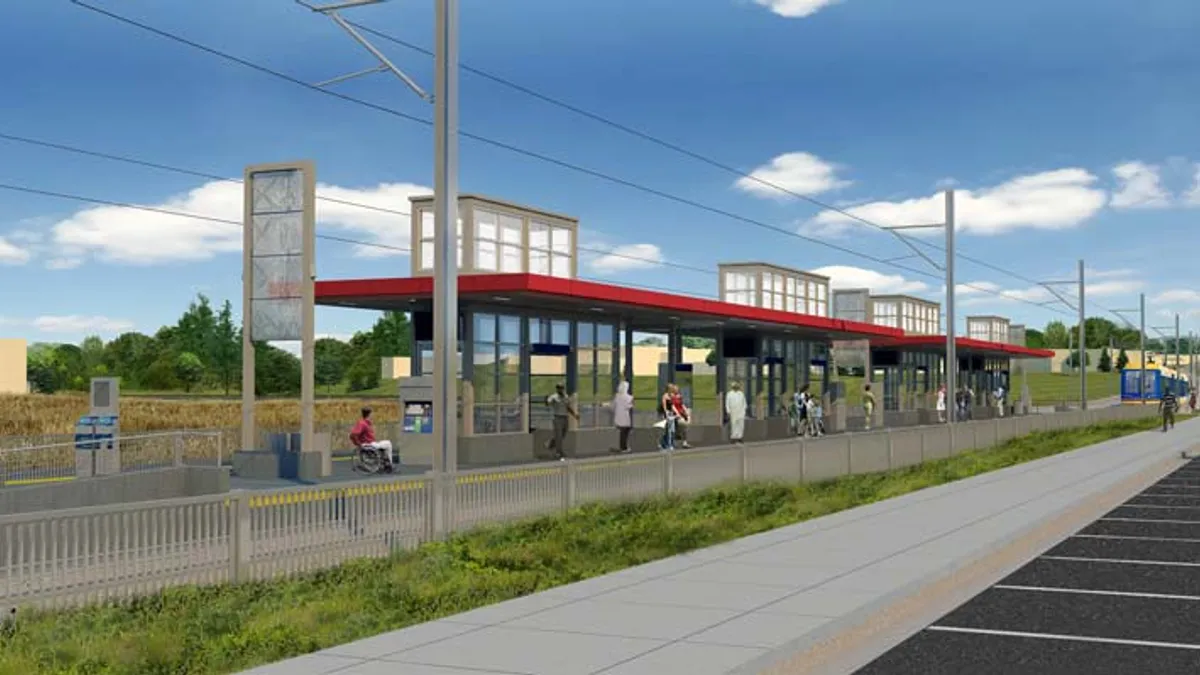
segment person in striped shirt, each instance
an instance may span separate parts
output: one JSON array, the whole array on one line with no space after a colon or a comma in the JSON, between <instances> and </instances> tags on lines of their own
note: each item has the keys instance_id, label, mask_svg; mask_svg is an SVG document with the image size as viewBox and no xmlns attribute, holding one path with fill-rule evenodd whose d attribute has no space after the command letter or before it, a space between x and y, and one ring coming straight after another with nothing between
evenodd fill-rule
<instances>
[{"instance_id":1,"label":"person in striped shirt","mask_svg":"<svg viewBox=\"0 0 1200 675\"><path fill-rule=\"evenodd\" d=\"M1168 390L1162 394L1159 407L1163 420L1163 432L1168 431L1168 427L1173 429L1175 420L1175 414L1178 404L1177 398L1175 394Z\"/></svg>"}]
</instances>

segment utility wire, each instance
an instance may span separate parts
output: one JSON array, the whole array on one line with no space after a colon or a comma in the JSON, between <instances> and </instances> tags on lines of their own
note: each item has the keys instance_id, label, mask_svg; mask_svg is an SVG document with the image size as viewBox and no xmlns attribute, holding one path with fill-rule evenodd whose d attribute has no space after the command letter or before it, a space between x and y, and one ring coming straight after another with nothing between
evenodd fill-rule
<instances>
[{"instance_id":1,"label":"utility wire","mask_svg":"<svg viewBox=\"0 0 1200 675\"><path fill-rule=\"evenodd\" d=\"M160 170L212 180L242 184L245 180L126 156L90 150L69 145L0 132L0 140L15 142ZM577 245L578 251L701 273L716 276L717 270L656 258L651 258L622 253L612 250ZM353 207L375 210L409 218L410 212L324 196L317 192L316 199ZM6 185L6 189L58 197L72 198L59 193ZM329 235L320 235L325 239L370 246L378 245L369 242L333 237ZM204 216L188 216L200 219L241 225L240 222ZM126 204L116 204L132 208L153 211L155 207L138 207ZM187 216L185 212L159 211L168 215ZM89 198L80 200L100 204L108 204L102 200L93 200Z\"/></svg>"},{"instance_id":2,"label":"utility wire","mask_svg":"<svg viewBox=\"0 0 1200 675\"><path fill-rule=\"evenodd\" d=\"M746 180L756 183L879 230L891 233L910 241L944 253L946 248L918 238L905 236L891 227L874 222L851 212L852 207L839 207L793 190L750 172L744 171L706 155L557 98L511 80L461 62L460 69L495 83L640 139L672 151ZM357 22L346 20L349 24L362 31L394 44L430 57L435 56L433 51L380 30ZM1036 286L1038 282L1020 274L986 261L978 259L956 250L956 257Z\"/></svg>"},{"instance_id":3,"label":"utility wire","mask_svg":"<svg viewBox=\"0 0 1200 675\"><path fill-rule=\"evenodd\" d=\"M117 201L6 183L0 183L0 190L57 198L105 206L129 209L170 216L244 227L241 221L209 215ZM608 250L577 246L578 250L632 261L673 267L708 274L717 275L716 271L680 263L631 255ZM323 240L391 251L399 253L411 254L411 248L318 233L315 237Z\"/></svg>"},{"instance_id":4,"label":"utility wire","mask_svg":"<svg viewBox=\"0 0 1200 675\"><path fill-rule=\"evenodd\" d=\"M501 141L460 130L459 136L481 143L632 189L791 237L846 254L929 278L940 279L938 275L838 245L660 190ZM385 106L317 86L286 74L107 10L89 4L80 0L70 0L73 4L125 24L193 48L225 60L283 80L313 91L425 126L432 126L432 121ZM1033 302L1007 292L984 288L964 283L963 287L1047 309L1044 304Z\"/></svg>"}]
</instances>

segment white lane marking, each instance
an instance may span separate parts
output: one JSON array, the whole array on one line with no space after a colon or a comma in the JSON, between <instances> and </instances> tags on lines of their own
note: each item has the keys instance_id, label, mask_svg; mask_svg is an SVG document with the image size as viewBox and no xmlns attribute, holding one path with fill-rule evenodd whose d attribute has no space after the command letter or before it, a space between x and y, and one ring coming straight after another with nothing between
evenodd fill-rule
<instances>
[{"instance_id":1,"label":"white lane marking","mask_svg":"<svg viewBox=\"0 0 1200 675\"><path fill-rule=\"evenodd\" d=\"M1200 644L1188 644L1135 640L1068 635L968 628L964 628L948 626L932 625L925 630L964 633L983 635L1067 641L1087 642L1131 646L1168 648L1192 650L1200 650Z\"/></svg>"},{"instance_id":2,"label":"white lane marking","mask_svg":"<svg viewBox=\"0 0 1200 675\"><path fill-rule=\"evenodd\" d=\"M1194 538L1181 538L1117 535L1093 534L1074 534L1070 538L1110 539L1177 543L1200 543L1200 539ZM1162 522L1160 521L1150 521L1153 522Z\"/></svg>"},{"instance_id":3,"label":"white lane marking","mask_svg":"<svg viewBox=\"0 0 1200 675\"><path fill-rule=\"evenodd\" d=\"M1127 559L1079 557L1075 556L1064 556L1044 555L1037 559L1046 560L1077 562L1094 562L1120 564L1130 564L1164 566L1196 567L1200 567L1200 563L1192 562L1159 561Z\"/></svg>"},{"instance_id":4,"label":"white lane marking","mask_svg":"<svg viewBox=\"0 0 1200 675\"><path fill-rule=\"evenodd\" d=\"M1188 506L1179 506L1155 504L1130 504L1129 502L1125 502L1116 508L1143 508L1166 509L1193 510L1200 509L1200 505Z\"/></svg>"},{"instance_id":5,"label":"white lane marking","mask_svg":"<svg viewBox=\"0 0 1200 675\"><path fill-rule=\"evenodd\" d=\"M1157 519L1147 519L1120 517L1102 517L1096 520L1099 522L1104 521L1117 522L1148 523L1171 524L1196 525L1200 525L1200 520Z\"/></svg>"},{"instance_id":6,"label":"white lane marking","mask_svg":"<svg viewBox=\"0 0 1200 675\"><path fill-rule=\"evenodd\" d=\"M1087 589L1031 586L1015 585L1004 585L998 584L992 587L998 589L1037 592L1042 592L1072 594L1081 594L1154 599L1165 599L1195 601L1200 602L1200 596L1113 591Z\"/></svg>"}]
</instances>

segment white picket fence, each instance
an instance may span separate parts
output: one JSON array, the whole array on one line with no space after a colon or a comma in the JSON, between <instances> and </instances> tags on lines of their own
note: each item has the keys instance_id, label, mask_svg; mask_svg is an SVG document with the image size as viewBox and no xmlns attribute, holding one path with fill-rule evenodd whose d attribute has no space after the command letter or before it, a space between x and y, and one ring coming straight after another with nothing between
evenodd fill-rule
<instances>
[{"instance_id":1,"label":"white picket fence","mask_svg":"<svg viewBox=\"0 0 1200 675\"><path fill-rule=\"evenodd\" d=\"M378 478L334 485L248 492L5 516L0 516L0 608L23 605L47 607L75 605L151 593L168 586L266 579L333 566L353 558L389 555L451 532L486 524L556 513L584 503L640 499L667 493L688 493L724 483L765 480L796 482L891 470L994 445L1027 433L1153 415L1153 407L1135 406L979 421L947 426L920 427L722 447L461 472L438 480L432 476ZM442 504L444 532L435 532L434 504Z\"/></svg>"}]
</instances>

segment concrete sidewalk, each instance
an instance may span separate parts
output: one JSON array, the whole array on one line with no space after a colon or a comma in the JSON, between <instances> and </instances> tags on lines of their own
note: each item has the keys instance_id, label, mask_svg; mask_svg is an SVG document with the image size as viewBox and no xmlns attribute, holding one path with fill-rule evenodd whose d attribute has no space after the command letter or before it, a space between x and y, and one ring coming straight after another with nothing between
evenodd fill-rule
<instances>
[{"instance_id":1,"label":"concrete sidewalk","mask_svg":"<svg viewBox=\"0 0 1200 675\"><path fill-rule=\"evenodd\" d=\"M1179 425L1173 433L1142 433L780 529L248 671L245 675L485 675L634 675L810 672L794 656L818 646L825 650L867 622L925 595L930 584L949 578L1090 499L1136 490L1128 486L1157 477L1179 463L1180 452L1193 446L1200 420ZM848 645L848 649L864 650L862 641Z\"/></svg>"}]
</instances>

